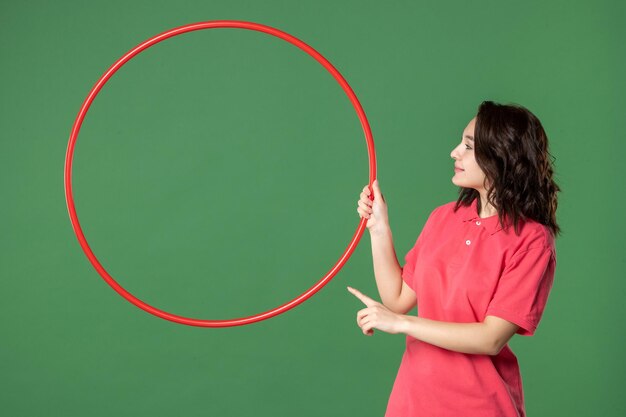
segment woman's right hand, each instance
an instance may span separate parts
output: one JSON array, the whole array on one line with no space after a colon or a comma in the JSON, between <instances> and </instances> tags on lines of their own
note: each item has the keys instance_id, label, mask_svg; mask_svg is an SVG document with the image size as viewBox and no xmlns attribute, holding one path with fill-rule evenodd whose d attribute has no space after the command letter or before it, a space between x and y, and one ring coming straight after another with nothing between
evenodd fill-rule
<instances>
[{"instance_id":1,"label":"woman's right hand","mask_svg":"<svg viewBox=\"0 0 626 417\"><path fill-rule=\"evenodd\" d=\"M361 218L367 218L368 220L366 226L371 233L376 233L383 232L389 228L388 212L386 204L378 185L378 181L376 179L372 185L374 193L373 202L370 197L371 193L369 189L369 185L366 185L361 192L357 210Z\"/></svg>"}]
</instances>

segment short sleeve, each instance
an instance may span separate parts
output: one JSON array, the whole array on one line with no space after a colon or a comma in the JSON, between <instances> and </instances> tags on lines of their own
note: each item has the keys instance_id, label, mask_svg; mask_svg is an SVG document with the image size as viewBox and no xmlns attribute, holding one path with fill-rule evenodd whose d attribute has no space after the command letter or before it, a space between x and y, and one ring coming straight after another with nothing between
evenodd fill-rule
<instances>
[{"instance_id":1,"label":"short sleeve","mask_svg":"<svg viewBox=\"0 0 626 417\"><path fill-rule=\"evenodd\" d=\"M422 231L416 241L414 245L405 256L404 261L404 265L402 268L402 278L407 284L415 293L416 289L413 282L413 277L416 261L416 257L421 241Z\"/></svg>"},{"instance_id":2,"label":"short sleeve","mask_svg":"<svg viewBox=\"0 0 626 417\"><path fill-rule=\"evenodd\" d=\"M432 211L423 227L421 232L413 246L404 257L404 265L402 268L402 278L413 291L416 292L416 287L413 281L413 276L419 252L425 235L432 226L434 215L437 210L437 208Z\"/></svg>"},{"instance_id":3,"label":"short sleeve","mask_svg":"<svg viewBox=\"0 0 626 417\"><path fill-rule=\"evenodd\" d=\"M553 248L549 246L542 246L525 250L514 255L500 277L494 294L487 309L485 316L491 315L499 317L521 326L516 333L526 336L532 336L538 325L546 305L549 294L553 283L556 264L556 259Z\"/></svg>"}]
</instances>

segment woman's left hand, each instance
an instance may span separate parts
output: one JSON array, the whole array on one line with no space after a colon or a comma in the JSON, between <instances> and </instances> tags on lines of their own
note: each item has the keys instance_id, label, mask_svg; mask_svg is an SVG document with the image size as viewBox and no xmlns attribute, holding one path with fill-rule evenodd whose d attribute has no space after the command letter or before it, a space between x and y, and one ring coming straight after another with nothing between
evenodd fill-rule
<instances>
[{"instance_id":1,"label":"woman's left hand","mask_svg":"<svg viewBox=\"0 0 626 417\"><path fill-rule=\"evenodd\" d=\"M402 315L393 312L382 304L372 299L353 288L347 287L349 291L362 301L368 307L357 312L357 323L362 330L364 334L369 336L373 335L373 328L392 334L400 333L400 329L405 320Z\"/></svg>"}]
</instances>

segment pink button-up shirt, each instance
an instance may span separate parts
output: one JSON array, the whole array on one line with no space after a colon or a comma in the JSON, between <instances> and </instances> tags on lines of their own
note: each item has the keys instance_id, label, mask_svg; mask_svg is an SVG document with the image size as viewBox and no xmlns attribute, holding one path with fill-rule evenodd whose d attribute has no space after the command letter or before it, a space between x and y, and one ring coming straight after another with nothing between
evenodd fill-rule
<instances>
[{"instance_id":1,"label":"pink button-up shirt","mask_svg":"<svg viewBox=\"0 0 626 417\"><path fill-rule=\"evenodd\" d=\"M545 307L553 281L556 263L554 239L548 228L534 221L521 222L520 236L515 235L512 224L506 231L500 227L497 215L485 218L479 218L475 199L471 206L453 211L455 201L437 207L430 215L414 246L406 255L402 275L403 280L416 292L418 316L433 320L462 323L482 322L488 315L496 316L521 326L517 333L530 336L535 332ZM406 347L388 403L385 417L524 417L525 413L521 374L516 357L507 344L498 355L467 354L444 349L407 336Z\"/></svg>"}]
</instances>

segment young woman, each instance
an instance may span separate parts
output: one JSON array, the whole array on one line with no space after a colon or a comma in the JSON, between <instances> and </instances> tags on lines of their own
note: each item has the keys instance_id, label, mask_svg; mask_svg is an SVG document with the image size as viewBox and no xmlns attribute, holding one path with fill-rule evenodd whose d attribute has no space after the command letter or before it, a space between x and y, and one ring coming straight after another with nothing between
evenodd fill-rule
<instances>
[{"instance_id":1,"label":"young woman","mask_svg":"<svg viewBox=\"0 0 626 417\"><path fill-rule=\"evenodd\" d=\"M514 334L533 336L542 316L553 281L556 263L554 240L560 229L556 222L557 194L560 189L554 181L546 134L539 120L527 109L518 105L502 105L485 100L463 132L461 142L449 154L454 160L453 184L460 187L458 200L436 207L430 214L412 249L406 254L404 267L399 266L394 249L385 201L376 180L371 190L365 185L358 202L358 215L366 218L371 239L375 277L382 304L351 288L347 289L367 306L357 313L357 323L365 335L372 335L375 328L393 334L406 333L406 347L387 406L385 417L525 417L525 411L521 375L516 357L507 343ZM420 316L405 315L416 305Z\"/></svg>"}]
</instances>

